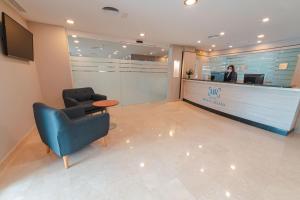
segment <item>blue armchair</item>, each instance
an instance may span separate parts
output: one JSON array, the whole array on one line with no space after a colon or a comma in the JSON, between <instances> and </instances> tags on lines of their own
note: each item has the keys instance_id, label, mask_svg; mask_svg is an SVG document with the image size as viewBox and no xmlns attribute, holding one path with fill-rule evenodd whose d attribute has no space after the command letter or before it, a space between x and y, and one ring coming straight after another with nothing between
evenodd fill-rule
<instances>
[{"instance_id":1,"label":"blue armchair","mask_svg":"<svg viewBox=\"0 0 300 200\"><path fill-rule=\"evenodd\" d=\"M67 108L75 106L80 106L84 107L86 114L90 114L105 110L105 108L97 107L96 107L91 104L96 101L107 100L107 98L105 95L95 94L94 90L92 88L88 87L86 88L81 88L67 89L63 90L63 98L65 105L66 109Z\"/></svg>"},{"instance_id":2,"label":"blue armchair","mask_svg":"<svg viewBox=\"0 0 300 200\"><path fill-rule=\"evenodd\" d=\"M56 154L60 157L63 157L65 168L68 168L68 158L67 156L81 149L91 143L101 138L103 138L106 145L105 137L108 133L109 127L109 120L110 118L108 113L101 114L90 116L92 115L86 116L85 111L83 107L74 107L61 110L56 109L49 107L44 104L40 103L35 103L33 106L34 115L38 131L40 135L42 141L46 144L48 149L47 152L50 152L50 148Z\"/></svg>"}]
</instances>

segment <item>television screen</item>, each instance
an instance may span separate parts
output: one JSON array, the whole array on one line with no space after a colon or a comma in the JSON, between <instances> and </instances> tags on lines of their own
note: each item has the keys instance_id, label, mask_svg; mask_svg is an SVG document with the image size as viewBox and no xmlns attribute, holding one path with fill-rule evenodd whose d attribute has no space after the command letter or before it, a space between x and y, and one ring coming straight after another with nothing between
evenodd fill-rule
<instances>
[{"instance_id":1,"label":"television screen","mask_svg":"<svg viewBox=\"0 0 300 200\"><path fill-rule=\"evenodd\" d=\"M26 60L34 60L33 47L33 34L26 29L10 17L4 13L2 13L3 36L3 38L4 54L8 56L19 58Z\"/></svg>"}]
</instances>

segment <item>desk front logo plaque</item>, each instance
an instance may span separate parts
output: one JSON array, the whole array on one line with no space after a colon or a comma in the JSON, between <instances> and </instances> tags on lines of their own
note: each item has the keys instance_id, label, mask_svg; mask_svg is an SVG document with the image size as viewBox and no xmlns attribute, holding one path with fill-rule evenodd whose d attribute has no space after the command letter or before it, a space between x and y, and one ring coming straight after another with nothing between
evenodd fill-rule
<instances>
[{"instance_id":1,"label":"desk front logo plaque","mask_svg":"<svg viewBox=\"0 0 300 200\"><path fill-rule=\"evenodd\" d=\"M221 100L221 96L222 88L214 87L209 87L208 90L208 96L207 98L203 98L202 100L208 103L224 107L226 106Z\"/></svg>"}]
</instances>

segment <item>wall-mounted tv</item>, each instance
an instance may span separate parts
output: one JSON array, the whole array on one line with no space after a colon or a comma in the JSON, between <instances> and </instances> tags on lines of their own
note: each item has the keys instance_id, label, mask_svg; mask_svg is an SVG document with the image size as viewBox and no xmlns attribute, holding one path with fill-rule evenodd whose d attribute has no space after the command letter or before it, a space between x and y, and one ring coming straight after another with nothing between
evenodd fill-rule
<instances>
[{"instance_id":1,"label":"wall-mounted tv","mask_svg":"<svg viewBox=\"0 0 300 200\"><path fill-rule=\"evenodd\" d=\"M6 14L2 12L3 40L3 46L4 54L8 56L22 59L27 60L34 60L33 41L33 34L26 29Z\"/></svg>"}]
</instances>

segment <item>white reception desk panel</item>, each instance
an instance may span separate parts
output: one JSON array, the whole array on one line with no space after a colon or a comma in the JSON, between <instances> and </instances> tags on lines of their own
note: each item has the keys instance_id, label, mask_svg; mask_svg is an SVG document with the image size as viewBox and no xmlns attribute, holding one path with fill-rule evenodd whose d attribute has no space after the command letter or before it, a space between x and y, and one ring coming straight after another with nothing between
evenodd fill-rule
<instances>
[{"instance_id":1,"label":"white reception desk panel","mask_svg":"<svg viewBox=\"0 0 300 200\"><path fill-rule=\"evenodd\" d=\"M286 135L294 129L296 122L299 110L300 90L291 88L270 87L264 86L256 86L239 84L223 83L195 80L183 80L183 93L182 95L183 99L199 106L246 123L284 135Z\"/></svg>"}]
</instances>

